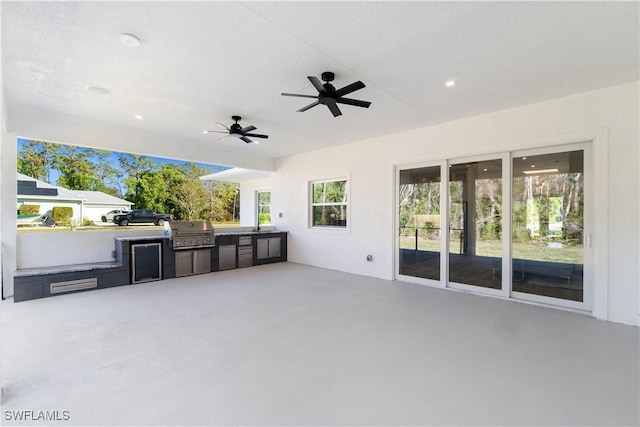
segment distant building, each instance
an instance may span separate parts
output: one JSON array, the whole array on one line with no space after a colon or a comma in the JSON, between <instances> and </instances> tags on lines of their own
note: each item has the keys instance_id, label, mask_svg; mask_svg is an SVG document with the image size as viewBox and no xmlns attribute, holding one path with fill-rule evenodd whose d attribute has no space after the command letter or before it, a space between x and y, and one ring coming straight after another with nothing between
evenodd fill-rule
<instances>
[{"instance_id":1,"label":"distant building","mask_svg":"<svg viewBox=\"0 0 640 427\"><path fill-rule=\"evenodd\" d=\"M86 218L95 221L100 221L101 216L114 209L130 210L133 204L126 200L98 191L88 191L72 190L55 186L17 172L17 210L22 205L40 205L39 214L52 210L54 206L69 206L73 208L73 219L79 220Z\"/></svg>"}]
</instances>

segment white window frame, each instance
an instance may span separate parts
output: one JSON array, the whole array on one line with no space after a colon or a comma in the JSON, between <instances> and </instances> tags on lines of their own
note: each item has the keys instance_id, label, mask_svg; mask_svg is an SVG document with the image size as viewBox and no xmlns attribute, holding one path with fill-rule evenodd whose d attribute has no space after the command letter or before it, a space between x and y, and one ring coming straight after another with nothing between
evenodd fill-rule
<instances>
[{"instance_id":1,"label":"white window frame","mask_svg":"<svg viewBox=\"0 0 640 427\"><path fill-rule=\"evenodd\" d=\"M256 226L269 226L273 224L273 218L271 210L271 193L272 193L271 189L264 189L260 190L256 190L255 195L255 208L256 216L255 220ZM260 201L260 193L270 193L270 204L264 206L269 206L269 211L271 220L269 223L259 224L260 218L260 210L261 206Z\"/></svg>"},{"instance_id":2,"label":"white window frame","mask_svg":"<svg viewBox=\"0 0 640 427\"><path fill-rule=\"evenodd\" d=\"M350 230L351 222L350 191L350 180L348 176L339 176L341 177L310 180L308 183L308 228L315 231L326 230L334 232L337 231L346 231ZM346 203L340 203L333 202L329 203L313 203L313 188L314 184L319 184L333 182L340 182L345 181ZM329 206L344 205L346 208L346 223L344 226L336 225L314 225L313 220L313 208L316 206L324 206Z\"/></svg>"}]
</instances>

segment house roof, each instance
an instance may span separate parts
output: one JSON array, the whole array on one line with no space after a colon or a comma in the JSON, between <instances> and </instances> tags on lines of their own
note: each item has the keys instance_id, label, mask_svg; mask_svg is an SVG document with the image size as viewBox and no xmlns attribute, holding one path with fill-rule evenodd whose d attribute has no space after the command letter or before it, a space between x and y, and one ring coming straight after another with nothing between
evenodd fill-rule
<instances>
[{"instance_id":1,"label":"house roof","mask_svg":"<svg viewBox=\"0 0 640 427\"><path fill-rule=\"evenodd\" d=\"M70 190L65 190L70 193L76 197L85 201L85 205L88 204L118 205L126 204L130 205L133 203L123 199L119 198L100 191L92 191Z\"/></svg>"},{"instance_id":2,"label":"house roof","mask_svg":"<svg viewBox=\"0 0 640 427\"><path fill-rule=\"evenodd\" d=\"M22 187L18 186L18 197L22 196L31 198L36 197L40 197L44 199L59 199L83 201L85 205L89 204L104 205L131 205L132 203L126 200L98 191L69 190L63 187L59 187L18 172L17 175L17 181L36 182L36 188L57 190L57 196L53 195L49 196L45 195L31 194L20 193Z\"/></svg>"},{"instance_id":3,"label":"house roof","mask_svg":"<svg viewBox=\"0 0 640 427\"><path fill-rule=\"evenodd\" d=\"M428 126L635 81L639 74L639 1L608 2L382 1L136 2L3 2L2 7L2 77L9 128L26 138L253 169L274 170L277 158ZM307 76L319 77L324 71L334 71L336 89L361 80L367 87L347 95L351 98L373 102L368 109L340 104L343 115L334 118L324 104L300 113L296 111L315 100L281 96L282 92L317 96ZM230 138L219 142L220 134L202 134L201 130L218 129L216 122L230 126L232 114L242 116L241 126L253 125L270 138L257 145ZM138 38L123 37L123 33L133 33ZM452 88L444 85L450 80L456 83ZM425 142L436 148L438 142Z\"/></svg>"}]
</instances>

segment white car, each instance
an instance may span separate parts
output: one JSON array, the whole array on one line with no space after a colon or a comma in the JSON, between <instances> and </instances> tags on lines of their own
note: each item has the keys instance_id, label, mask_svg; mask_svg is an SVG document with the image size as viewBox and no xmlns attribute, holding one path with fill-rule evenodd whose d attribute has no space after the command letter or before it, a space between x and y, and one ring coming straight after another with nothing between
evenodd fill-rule
<instances>
[{"instance_id":1,"label":"white car","mask_svg":"<svg viewBox=\"0 0 640 427\"><path fill-rule=\"evenodd\" d=\"M105 214L101 217L102 222L110 222L112 221L114 216L120 214L125 214L129 212L128 210L122 210L116 209L118 210L113 210Z\"/></svg>"}]
</instances>

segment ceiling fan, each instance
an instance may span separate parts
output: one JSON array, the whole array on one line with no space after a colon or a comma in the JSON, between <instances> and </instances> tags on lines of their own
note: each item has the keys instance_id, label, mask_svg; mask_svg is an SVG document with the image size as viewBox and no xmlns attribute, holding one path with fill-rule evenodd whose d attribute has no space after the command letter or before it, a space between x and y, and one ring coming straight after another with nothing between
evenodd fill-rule
<instances>
[{"instance_id":1,"label":"ceiling fan","mask_svg":"<svg viewBox=\"0 0 640 427\"><path fill-rule=\"evenodd\" d=\"M343 96L358 90L364 88L365 84L361 81L355 82L337 90L330 82L334 80L335 76L333 72L322 72L321 79L326 82L323 85L318 78L314 76L308 76L308 78L318 92L318 95L306 95L300 94L282 93L283 96L288 96L308 98L314 98L318 100L298 110L298 112L303 112L317 105L322 104L327 106L335 118L336 117L342 115L337 103L367 108L370 106L371 102L364 101L348 98L344 98Z\"/></svg>"},{"instance_id":2,"label":"ceiling fan","mask_svg":"<svg viewBox=\"0 0 640 427\"><path fill-rule=\"evenodd\" d=\"M232 136L235 136L247 143L255 142L254 143L258 144L258 141L253 141L248 137L259 138L268 138L268 135L251 133L250 132L257 129L256 127L252 125L244 127L242 127L237 123L243 118L234 115L231 119L236 122L229 127L221 123L215 123L219 126L225 129L225 131L207 130L202 131L203 134L214 133L223 133L228 134L219 139L220 141Z\"/></svg>"}]
</instances>

